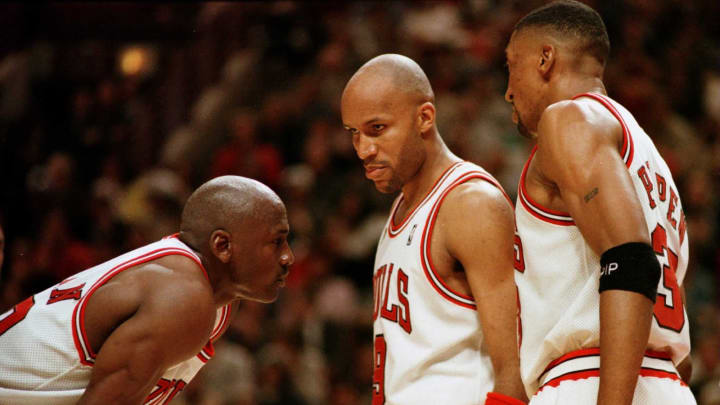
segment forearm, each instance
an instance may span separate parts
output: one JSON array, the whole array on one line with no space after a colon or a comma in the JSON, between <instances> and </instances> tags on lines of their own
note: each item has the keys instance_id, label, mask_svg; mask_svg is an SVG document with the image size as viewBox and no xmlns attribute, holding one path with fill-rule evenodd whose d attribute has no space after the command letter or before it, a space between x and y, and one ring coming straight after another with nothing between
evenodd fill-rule
<instances>
[{"instance_id":1,"label":"forearm","mask_svg":"<svg viewBox=\"0 0 720 405\"><path fill-rule=\"evenodd\" d=\"M496 370L494 387L493 391L504 394L527 402L527 398L519 373L519 362L514 362L510 361L507 365Z\"/></svg>"},{"instance_id":2,"label":"forearm","mask_svg":"<svg viewBox=\"0 0 720 405\"><path fill-rule=\"evenodd\" d=\"M140 405L149 394L153 384L144 379L142 380L134 377L126 370L119 370L115 372L98 378L91 378L91 381L77 405L111 404L126 405Z\"/></svg>"},{"instance_id":3,"label":"forearm","mask_svg":"<svg viewBox=\"0 0 720 405\"><path fill-rule=\"evenodd\" d=\"M488 297L480 303L480 308L483 329L489 331L485 335L484 345L491 358L494 372L494 387L493 391L526 401L527 399L520 375L520 366L517 333L517 290L513 279L506 279L492 288L492 296Z\"/></svg>"},{"instance_id":4,"label":"forearm","mask_svg":"<svg viewBox=\"0 0 720 405\"><path fill-rule=\"evenodd\" d=\"M637 293L619 290L607 290L600 294L600 339L601 355L600 384L598 396L598 405L631 405L644 352L647 346L652 318L653 303L645 296Z\"/></svg>"}]
</instances>

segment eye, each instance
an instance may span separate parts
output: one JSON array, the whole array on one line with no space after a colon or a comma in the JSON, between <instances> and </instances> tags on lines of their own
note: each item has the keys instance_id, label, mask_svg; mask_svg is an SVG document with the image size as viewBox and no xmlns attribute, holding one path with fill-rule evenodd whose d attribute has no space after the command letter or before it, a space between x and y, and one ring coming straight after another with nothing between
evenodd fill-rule
<instances>
[{"instance_id":1,"label":"eye","mask_svg":"<svg viewBox=\"0 0 720 405\"><path fill-rule=\"evenodd\" d=\"M354 135L357 133L357 129L353 128L348 128L347 126L345 129L349 134Z\"/></svg>"},{"instance_id":2,"label":"eye","mask_svg":"<svg viewBox=\"0 0 720 405\"><path fill-rule=\"evenodd\" d=\"M372 128L375 132L379 132L383 130L386 126L383 124L374 124L373 123Z\"/></svg>"}]
</instances>

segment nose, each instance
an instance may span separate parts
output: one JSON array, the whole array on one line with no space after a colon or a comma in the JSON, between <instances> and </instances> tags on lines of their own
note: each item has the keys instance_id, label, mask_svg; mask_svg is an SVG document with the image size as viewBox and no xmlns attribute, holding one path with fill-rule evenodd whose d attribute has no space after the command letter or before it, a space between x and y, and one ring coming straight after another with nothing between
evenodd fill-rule
<instances>
[{"instance_id":1,"label":"nose","mask_svg":"<svg viewBox=\"0 0 720 405\"><path fill-rule=\"evenodd\" d=\"M284 266L288 267L292 265L295 261L295 257L293 252L289 245L286 245L286 251L281 254L280 259L281 265Z\"/></svg>"},{"instance_id":2,"label":"nose","mask_svg":"<svg viewBox=\"0 0 720 405\"><path fill-rule=\"evenodd\" d=\"M505 98L506 102L513 104L513 95L510 87L508 84L508 86L505 93Z\"/></svg>"},{"instance_id":3,"label":"nose","mask_svg":"<svg viewBox=\"0 0 720 405\"><path fill-rule=\"evenodd\" d=\"M374 141L370 138L362 134L358 134L356 138L353 143L357 156L362 160L372 157L377 154L377 147Z\"/></svg>"}]
</instances>

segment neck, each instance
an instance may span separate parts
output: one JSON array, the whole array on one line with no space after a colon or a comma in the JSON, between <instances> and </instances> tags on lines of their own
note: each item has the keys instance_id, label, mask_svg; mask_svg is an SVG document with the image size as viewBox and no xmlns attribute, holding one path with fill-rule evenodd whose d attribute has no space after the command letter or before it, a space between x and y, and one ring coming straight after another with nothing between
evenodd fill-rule
<instances>
[{"instance_id":1,"label":"neck","mask_svg":"<svg viewBox=\"0 0 720 405\"><path fill-rule=\"evenodd\" d=\"M402 188L403 195L405 200L404 205L408 208L416 206L427 193L446 169L452 164L461 160L450 151L444 143L438 134L436 134L437 142L432 142L429 150L428 150L426 159L413 179L405 183Z\"/></svg>"},{"instance_id":2,"label":"neck","mask_svg":"<svg viewBox=\"0 0 720 405\"><path fill-rule=\"evenodd\" d=\"M571 99L579 94L591 92L607 95L607 92L601 78L596 76L587 76L569 75L559 80L555 87L555 91L551 95L550 105L559 101Z\"/></svg>"},{"instance_id":3,"label":"neck","mask_svg":"<svg viewBox=\"0 0 720 405\"><path fill-rule=\"evenodd\" d=\"M221 288L224 283L220 274L225 274L221 271L219 263L212 262L212 264L208 258L212 256L204 252L200 251L187 233L181 231L179 235L179 239L192 250L199 257L203 267L206 272L210 286L213 292L213 297L216 307L220 308L233 300L233 296Z\"/></svg>"}]
</instances>

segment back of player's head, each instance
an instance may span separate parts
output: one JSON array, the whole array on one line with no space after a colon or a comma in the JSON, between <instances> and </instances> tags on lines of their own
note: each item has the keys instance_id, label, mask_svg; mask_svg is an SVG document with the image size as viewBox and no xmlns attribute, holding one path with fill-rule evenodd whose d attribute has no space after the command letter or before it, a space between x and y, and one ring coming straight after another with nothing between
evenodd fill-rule
<instances>
[{"instance_id":1,"label":"back of player's head","mask_svg":"<svg viewBox=\"0 0 720 405\"><path fill-rule=\"evenodd\" d=\"M594 57L604 64L607 60L610 50L610 44L606 28L601 17L594 9L582 3L572 0L557 0L531 11L515 25L514 31L519 32L527 28L536 28L549 29L565 37L573 36L579 41L580 49Z\"/></svg>"},{"instance_id":2,"label":"back of player's head","mask_svg":"<svg viewBox=\"0 0 720 405\"><path fill-rule=\"evenodd\" d=\"M188 199L182 212L181 225L181 232L193 243L203 243L215 229L224 229L232 232L236 231L253 232L245 227L247 219L254 219L265 220L272 206L278 204L282 205L280 198L267 186L255 180L239 176L221 176L210 180L199 187Z\"/></svg>"}]
</instances>

